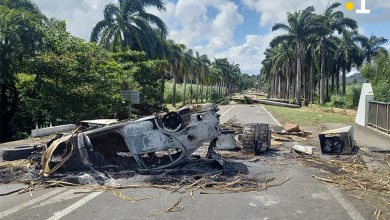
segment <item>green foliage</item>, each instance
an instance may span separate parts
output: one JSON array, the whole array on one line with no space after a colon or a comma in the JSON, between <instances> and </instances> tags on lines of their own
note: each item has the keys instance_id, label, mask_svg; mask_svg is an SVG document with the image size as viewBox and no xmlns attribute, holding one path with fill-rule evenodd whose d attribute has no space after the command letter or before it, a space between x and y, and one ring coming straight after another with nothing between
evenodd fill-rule
<instances>
[{"instance_id":1,"label":"green foliage","mask_svg":"<svg viewBox=\"0 0 390 220\"><path fill-rule=\"evenodd\" d=\"M390 58L387 54L380 52L379 55L374 57L374 61L370 63L366 63L366 64L361 70L361 74L372 83L374 95L374 99L377 101L386 102L390 102Z\"/></svg>"},{"instance_id":2,"label":"green foliage","mask_svg":"<svg viewBox=\"0 0 390 220\"><path fill-rule=\"evenodd\" d=\"M209 102L211 103L215 103L215 104L219 103L219 102L222 97L222 96L215 92L212 92L210 96L210 98Z\"/></svg>"},{"instance_id":3,"label":"green foliage","mask_svg":"<svg viewBox=\"0 0 390 220\"><path fill-rule=\"evenodd\" d=\"M343 108L347 105L346 104L344 97L340 95L332 95L331 98L330 102L328 102L327 101L326 106L330 107Z\"/></svg>"},{"instance_id":4,"label":"green foliage","mask_svg":"<svg viewBox=\"0 0 390 220\"><path fill-rule=\"evenodd\" d=\"M21 132L17 131L12 137L11 139L14 140L18 140L29 139L30 137L30 135L26 132Z\"/></svg>"},{"instance_id":5,"label":"green foliage","mask_svg":"<svg viewBox=\"0 0 390 220\"><path fill-rule=\"evenodd\" d=\"M337 95L332 95L329 102L325 105L329 107L344 108L357 109L359 103L362 86L362 84L358 84L356 85L348 86L346 89L346 94L345 96Z\"/></svg>"}]
</instances>

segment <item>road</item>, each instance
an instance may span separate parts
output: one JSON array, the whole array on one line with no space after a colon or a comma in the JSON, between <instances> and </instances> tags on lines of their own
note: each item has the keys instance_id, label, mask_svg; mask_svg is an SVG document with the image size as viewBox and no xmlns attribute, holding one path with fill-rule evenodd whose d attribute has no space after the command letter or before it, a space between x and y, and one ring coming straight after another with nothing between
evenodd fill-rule
<instances>
[{"instance_id":1,"label":"road","mask_svg":"<svg viewBox=\"0 0 390 220\"><path fill-rule=\"evenodd\" d=\"M255 157L260 161L236 160L246 165L250 175L264 179L274 177L281 182L290 176L290 180L282 185L258 193L254 192L219 194L200 194L199 191L194 192L195 201L188 194L172 193L168 190L148 188L126 189L118 190L131 198L138 198L154 196L159 196L158 198L143 200L135 204L113 196L111 192L100 192L84 193L89 190L62 188L56 188L32 191L32 196L28 193L16 196L10 195L0 197L0 219L265 219L351 219L355 220L366 219L375 219L373 215L374 210L355 198L350 197L339 189L325 184L313 178L314 171L300 166L285 156L290 152L285 151L270 152L264 155ZM277 124L260 105L241 105L231 106L220 106L221 122L225 122L234 115L243 123L262 123ZM183 198L179 206L184 206L184 211L169 213L150 217L148 214L162 212L176 202L179 198ZM0 185L0 194L24 187L20 184ZM122 184L140 183L145 176L137 175L131 178L120 180Z\"/></svg>"}]
</instances>

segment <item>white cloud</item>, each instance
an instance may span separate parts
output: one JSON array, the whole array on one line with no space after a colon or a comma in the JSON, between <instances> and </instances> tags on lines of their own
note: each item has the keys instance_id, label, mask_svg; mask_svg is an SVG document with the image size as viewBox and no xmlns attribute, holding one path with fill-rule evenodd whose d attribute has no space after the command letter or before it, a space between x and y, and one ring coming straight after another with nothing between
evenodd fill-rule
<instances>
[{"instance_id":1,"label":"white cloud","mask_svg":"<svg viewBox=\"0 0 390 220\"><path fill-rule=\"evenodd\" d=\"M152 9L149 11L153 12L164 20L169 25L170 29L169 37L179 43L183 43L188 47L192 47L202 53L212 57L216 49L222 49L234 45L233 36L235 28L240 24L244 22L243 16L237 12L238 6L227 0L217 0L213 1L205 0L179 0L176 5L168 2L170 9L167 5L167 11L165 15L164 14ZM217 10L218 12L215 18L208 17L208 11L211 7ZM205 46L199 46L199 42L207 42Z\"/></svg>"},{"instance_id":2,"label":"white cloud","mask_svg":"<svg viewBox=\"0 0 390 220\"><path fill-rule=\"evenodd\" d=\"M67 24L67 29L73 35L89 41L92 29L97 22L103 19L103 10L106 5L112 2L116 2L116 0L66 0L62 1L54 0L32 0L48 18L55 17L61 20L65 20Z\"/></svg>"},{"instance_id":3,"label":"white cloud","mask_svg":"<svg viewBox=\"0 0 390 220\"><path fill-rule=\"evenodd\" d=\"M258 74L261 67L261 62L265 57L264 52L269 45L270 41L275 37L279 35L285 33L279 29L278 31L268 33L267 35L246 35L246 41L243 45L235 46L231 47L230 49L220 53L215 54L215 58L228 58L229 62L233 62L240 64L241 71L244 73L254 74Z\"/></svg>"},{"instance_id":4,"label":"white cloud","mask_svg":"<svg viewBox=\"0 0 390 220\"><path fill-rule=\"evenodd\" d=\"M241 0L244 5L261 13L259 25L262 26L268 25L272 25L276 22L280 22L284 23L287 22L287 12L293 12L297 10L302 10L309 6L314 6L316 13L320 14L325 10L329 3L333 3L332 1L326 0L296 0L292 1L278 0L272 0L271 4L269 0ZM345 7L346 3L351 1L349 0L338 0L342 5L335 10L343 11L346 17L350 17L356 20L360 26L368 23L372 23L389 22L390 20L388 15L390 12L390 1L376 0L366 0L366 9L370 9L372 13L373 12L378 9L383 9L382 13L377 15L359 14L356 13L356 10L361 8L360 1L353 1L355 5L354 10L348 11Z\"/></svg>"}]
</instances>

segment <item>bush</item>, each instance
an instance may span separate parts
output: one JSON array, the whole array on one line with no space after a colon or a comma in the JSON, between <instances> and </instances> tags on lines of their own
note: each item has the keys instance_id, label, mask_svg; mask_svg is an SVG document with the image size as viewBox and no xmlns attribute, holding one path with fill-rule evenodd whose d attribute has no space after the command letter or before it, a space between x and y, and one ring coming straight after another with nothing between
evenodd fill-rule
<instances>
[{"instance_id":1,"label":"bush","mask_svg":"<svg viewBox=\"0 0 390 220\"><path fill-rule=\"evenodd\" d=\"M26 132L21 132L17 131L12 137L12 140L17 141L15 140L20 140L29 139L30 137L30 135Z\"/></svg>"},{"instance_id":2,"label":"bush","mask_svg":"<svg viewBox=\"0 0 390 220\"><path fill-rule=\"evenodd\" d=\"M221 97L218 93L214 92L212 93L211 93L209 102L211 103L215 103L215 104L219 103L219 102L222 97L222 95Z\"/></svg>"},{"instance_id":3,"label":"bush","mask_svg":"<svg viewBox=\"0 0 390 220\"><path fill-rule=\"evenodd\" d=\"M356 85L348 86L346 89L346 94L345 99L347 107L348 108L357 108L359 104L360 97L362 86L362 84L360 84Z\"/></svg>"},{"instance_id":4,"label":"bush","mask_svg":"<svg viewBox=\"0 0 390 220\"><path fill-rule=\"evenodd\" d=\"M346 90L346 94L344 97L341 95L332 95L330 99L330 102L326 103L326 106L330 107L343 108L350 108L355 109L357 108L359 103L362 84L358 85L352 85L347 87Z\"/></svg>"},{"instance_id":5,"label":"bush","mask_svg":"<svg viewBox=\"0 0 390 220\"><path fill-rule=\"evenodd\" d=\"M332 95L330 101L331 102L326 103L326 106L331 107L341 108L345 108L346 107L346 103L344 97L340 95Z\"/></svg>"}]
</instances>

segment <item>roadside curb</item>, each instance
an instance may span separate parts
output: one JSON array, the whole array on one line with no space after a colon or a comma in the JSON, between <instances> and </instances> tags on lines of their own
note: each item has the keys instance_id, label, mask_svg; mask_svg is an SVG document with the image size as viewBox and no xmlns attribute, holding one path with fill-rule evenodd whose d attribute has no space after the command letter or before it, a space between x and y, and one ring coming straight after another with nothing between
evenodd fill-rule
<instances>
[{"instance_id":1,"label":"roadside curb","mask_svg":"<svg viewBox=\"0 0 390 220\"><path fill-rule=\"evenodd\" d=\"M276 124L276 125L281 126L283 125L268 111L261 103L260 105L264 110L271 118Z\"/></svg>"}]
</instances>

